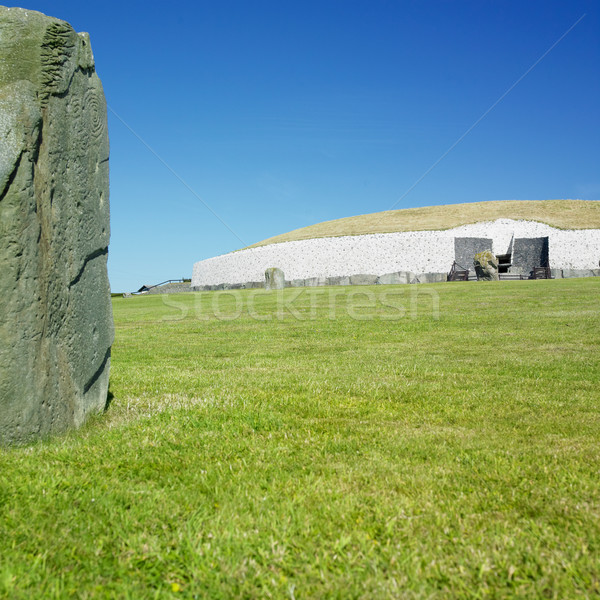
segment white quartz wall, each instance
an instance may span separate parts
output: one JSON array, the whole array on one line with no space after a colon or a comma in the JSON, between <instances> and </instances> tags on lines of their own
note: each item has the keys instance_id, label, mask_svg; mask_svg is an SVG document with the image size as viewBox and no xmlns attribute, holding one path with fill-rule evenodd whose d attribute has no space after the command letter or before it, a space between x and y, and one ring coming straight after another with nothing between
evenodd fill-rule
<instances>
[{"instance_id":1,"label":"white quartz wall","mask_svg":"<svg viewBox=\"0 0 600 600\"><path fill-rule=\"evenodd\" d=\"M454 260L454 237L484 237L493 239L493 251L499 255L508 252L512 237L520 238L549 237L550 267L562 269L597 269L600 258L600 230L560 230L535 222L501 219L494 221L467 225L444 231L405 232L324 238L287 242L243 250L194 263L192 286L245 283L251 281L264 281L264 271L271 266L283 269L286 280L314 277L347 276L357 274L381 275L399 271L410 271L414 273L448 272Z\"/></svg>"}]
</instances>

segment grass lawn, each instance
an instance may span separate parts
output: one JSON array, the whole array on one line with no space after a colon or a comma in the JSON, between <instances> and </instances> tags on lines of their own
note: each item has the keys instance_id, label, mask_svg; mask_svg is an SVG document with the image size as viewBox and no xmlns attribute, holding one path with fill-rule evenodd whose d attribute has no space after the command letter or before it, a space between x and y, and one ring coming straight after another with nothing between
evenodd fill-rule
<instances>
[{"instance_id":1,"label":"grass lawn","mask_svg":"<svg viewBox=\"0 0 600 600\"><path fill-rule=\"evenodd\" d=\"M0 598L292 598L587 598L600 596L600 278L594 279L346 288L298 288L279 293L256 290L113 299L117 335L113 350L110 408L81 430L28 447L0 450Z\"/></svg>"}]
</instances>

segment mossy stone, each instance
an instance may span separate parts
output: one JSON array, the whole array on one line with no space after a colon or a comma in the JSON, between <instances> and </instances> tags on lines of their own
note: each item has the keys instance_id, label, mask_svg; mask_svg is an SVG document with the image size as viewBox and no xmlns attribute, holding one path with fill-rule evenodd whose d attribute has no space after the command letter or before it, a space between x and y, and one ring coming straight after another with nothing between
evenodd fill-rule
<instances>
[{"instance_id":1,"label":"mossy stone","mask_svg":"<svg viewBox=\"0 0 600 600\"><path fill-rule=\"evenodd\" d=\"M109 238L108 167L109 149L105 101L102 86L96 73L88 34L77 34L68 23L25 9L0 7L0 230L0 423L0 444L23 442L80 425L89 414L106 406L111 345L114 337L109 285L106 268Z\"/></svg>"}]
</instances>

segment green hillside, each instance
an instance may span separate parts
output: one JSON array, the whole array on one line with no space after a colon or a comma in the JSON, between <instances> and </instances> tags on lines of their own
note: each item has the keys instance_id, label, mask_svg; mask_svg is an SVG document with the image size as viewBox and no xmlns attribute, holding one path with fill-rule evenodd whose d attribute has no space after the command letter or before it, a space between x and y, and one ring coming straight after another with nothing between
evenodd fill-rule
<instances>
[{"instance_id":1,"label":"green hillside","mask_svg":"<svg viewBox=\"0 0 600 600\"><path fill-rule=\"evenodd\" d=\"M580 200L559 200L523 201L509 200L434 206L387 211L327 221L299 229L261 241L250 247L263 246L269 244L317 238L408 231L441 230L478 222L505 218L537 221L562 229L593 229L600 228L600 201Z\"/></svg>"}]
</instances>

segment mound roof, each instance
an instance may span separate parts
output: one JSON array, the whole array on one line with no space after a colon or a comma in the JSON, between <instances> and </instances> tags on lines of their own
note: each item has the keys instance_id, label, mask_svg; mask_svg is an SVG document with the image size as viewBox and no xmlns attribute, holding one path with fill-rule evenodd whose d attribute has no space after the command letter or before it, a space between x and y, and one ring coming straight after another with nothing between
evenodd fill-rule
<instances>
[{"instance_id":1,"label":"mound roof","mask_svg":"<svg viewBox=\"0 0 600 600\"><path fill-rule=\"evenodd\" d=\"M327 221L288 232L259 242L250 247L262 246L277 243L317 238L346 236L407 231L442 230L474 223L499 219L510 219L542 222L560 229L600 229L600 201L574 200L512 201L493 201L413 208L387 211Z\"/></svg>"}]
</instances>

